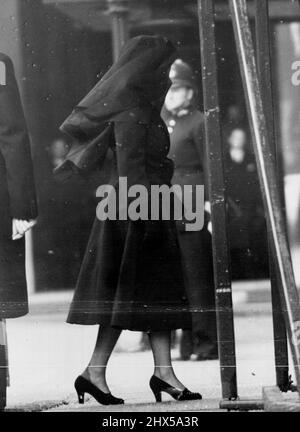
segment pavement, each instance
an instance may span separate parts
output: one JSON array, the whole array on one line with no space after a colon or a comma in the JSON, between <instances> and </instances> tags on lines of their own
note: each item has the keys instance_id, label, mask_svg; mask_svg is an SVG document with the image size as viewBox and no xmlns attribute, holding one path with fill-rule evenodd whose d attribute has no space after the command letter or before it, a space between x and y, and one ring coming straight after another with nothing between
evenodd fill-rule
<instances>
[{"instance_id":1,"label":"pavement","mask_svg":"<svg viewBox=\"0 0 300 432\"><path fill-rule=\"evenodd\" d=\"M69 304L72 297L72 292L34 294L30 298L30 314L22 318L7 321L9 352L10 376L11 385L8 389L7 406L9 410L42 411L111 411L112 407L99 407L92 398L83 406L79 406L73 386L75 377L83 370L88 361L93 350L97 332L97 326L82 326L65 324ZM261 398L262 386L271 386L275 384L272 324L270 301L270 283L266 281L253 281L233 284L238 385L240 398ZM168 395L164 404L153 404L154 400L148 385L153 369L151 352L138 352L140 333L124 331L122 334L110 363L108 378L112 393L125 399L126 405L117 410L136 411L179 410L179 404L168 402ZM194 359L186 362L178 360L178 349L172 351L176 373L191 391L201 391L204 400L193 406L189 404L189 409L212 411L218 410L221 394L219 361L198 362Z\"/></svg>"}]
</instances>

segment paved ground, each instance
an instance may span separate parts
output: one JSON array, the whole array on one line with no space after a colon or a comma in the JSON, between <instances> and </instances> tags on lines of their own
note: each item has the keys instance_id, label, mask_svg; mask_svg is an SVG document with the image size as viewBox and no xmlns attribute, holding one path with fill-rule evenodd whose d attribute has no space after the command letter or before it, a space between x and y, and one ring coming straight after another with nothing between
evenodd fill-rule
<instances>
[{"instance_id":1,"label":"paved ground","mask_svg":"<svg viewBox=\"0 0 300 432\"><path fill-rule=\"evenodd\" d=\"M74 378L81 372L87 362L92 351L97 331L96 327L73 326L64 323L70 293L63 295L64 301L58 302L58 295L48 295L47 300L41 303L38 295L32 299L31 315L21 319L8 321L9 355L10 364L11 386L8 390L8 408L26 407L31 410L37 407L51 408L56 404L68 403L57 409L68 410L100 410L92 399L83 407L78 407L73 388ZM272 325L269 304L264 302L253 303L247 289L235 293L235 327L236 335L239 393L241 397L260 397L262 386L275 385L272 335ZM152 373L152 360L150 352L136 352L140 335L138 333L124 332L111 362L108 379L113 393L125 399L127 404L126 410L138 410L137 404L153 402L153 397L147 384ZM204 397L201 407L211 410L217 409L221 395L219 365L217 361L201 362L191 361L187 362L177 361L178 354L175 349L173 356L177 374L191 390L200 391ZM261 296L266 299L269 295L267 284ZM153 406L144 405L143 410L154 410ZM178 405L168 405L170 410L179 409ZM257 282L251 286L258 290Z\"/></svg>"}]
</instances>

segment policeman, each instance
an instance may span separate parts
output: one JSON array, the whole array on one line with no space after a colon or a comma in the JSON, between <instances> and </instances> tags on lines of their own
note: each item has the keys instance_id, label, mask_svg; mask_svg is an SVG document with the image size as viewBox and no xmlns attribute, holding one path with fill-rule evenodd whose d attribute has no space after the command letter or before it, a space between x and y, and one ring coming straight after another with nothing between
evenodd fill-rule
<instances>
[{"instance_id":1,"label":"policeman","mask_svg":"<svg viewBox=\"0 0 300 432\"><path fill-rule=\"evenodd\" d=\"M173 160L175 167L172 183L182 186L190 184L193 188L193 202L195 201L196 185L202 185L207 186L206 175L206 163L204 145L204 115L196 108L197 90L196 78L190 66L178 58L171 67L170 76L172 85L166 97L164 108L162 112L162 116L169 130L171 143L169 157ZM182 331L180 343L180 355L183 360L188 360L192 354L196 354L198 360L217 359L217 346L216 323L211 235L208 229L209 223L209 215L207 211L203 230L194 232L186 231L184 221L178 222L179 238L185 272L187 294L192 312L193 320L193 331ZM210 205L205 191L206 209L209 210Z\"/></svg>"}]
</instances>

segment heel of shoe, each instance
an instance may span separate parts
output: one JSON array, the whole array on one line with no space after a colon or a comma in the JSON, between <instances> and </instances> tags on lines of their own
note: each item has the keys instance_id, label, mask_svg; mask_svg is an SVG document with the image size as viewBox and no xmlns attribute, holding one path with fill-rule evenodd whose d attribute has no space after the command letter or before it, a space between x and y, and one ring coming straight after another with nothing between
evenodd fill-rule
<instances>
[{"instance_id":1,"label":"heel of shoe","mask_svg":"<svg viewBox=\"0 0 300 432\"><path fill-rule=\"evenodd\" d=\"M161 402L162 400L161 391L159 387L158 388L157 383L154 376L153 375L149 382L150 388L155 398L156 402Z\"/></svg>"},{"instance_id":2,"label":"heel of shoe","mask_svg":"<svg viewBox=\"0 0 300 432\"><path fill-rule=\"evenodd\" d=\"M162 402L162 396L161 392L153 392L154 396L156 400L156 402Z\"/></svg>"},{"instance_id":3,"label":"heel of shoe","mask_svg":"<svg viewBox=\"0 0 300 432\"><path fill-rule=\"evenodd\" d=\"M77 392L79 404L84 404L85 398L85 393L83 392Z\"/></svg>"}]
</instances>

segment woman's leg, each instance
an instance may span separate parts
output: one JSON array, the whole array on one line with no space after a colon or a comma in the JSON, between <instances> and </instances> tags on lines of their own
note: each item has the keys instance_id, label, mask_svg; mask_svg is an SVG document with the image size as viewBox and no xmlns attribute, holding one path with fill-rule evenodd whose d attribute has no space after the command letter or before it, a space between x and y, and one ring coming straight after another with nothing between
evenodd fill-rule
<instances>
[{"instance_id":1,"label":"woman's leg","mask_svg":"<svg viewBox=\"0 0 300 432\"><path fill-rule=\"evenodd\" d=\"M108 394L110 391L106 381L106 371L107 365L113 350L119 337L122 331L111 327L100 327L99 330L95 348L88 366L85 370L82 376L91 382L95 385L102 391Z\"/></svg>"},{"instance_id":2,"label":"woman's leg","mask_svg":"<svg viewBox=\"0 0 300 432\"><path fill-rule=\"evenodd\" d=\"M171 385L181 390L183 390L185 387L177 378L173 369L171 357L171 331L161 331L159 332L151 332L149 335L151 347L153 353L154 363L155 368L154 371L154 375Z\"/></svg>"}]
</instances>

